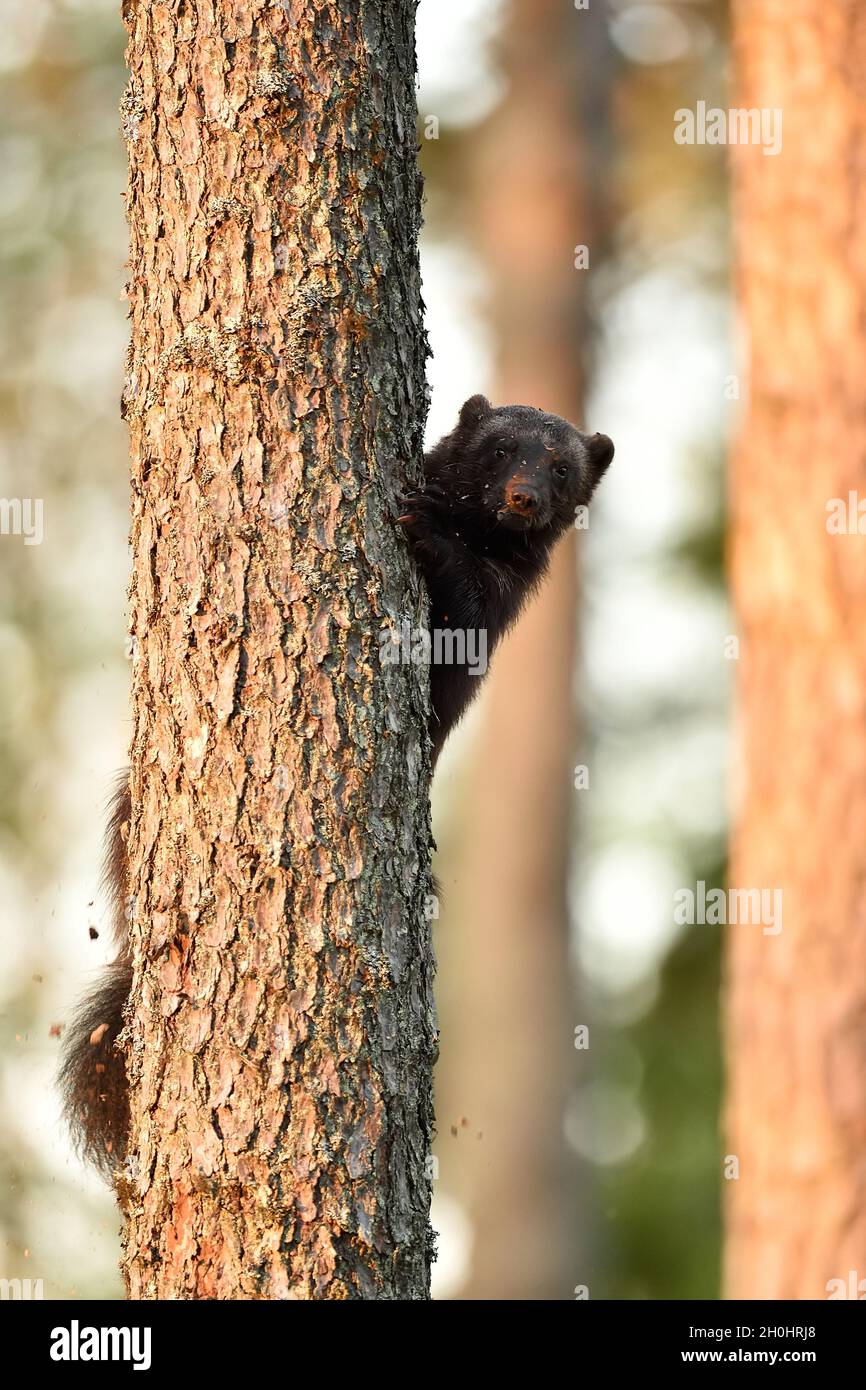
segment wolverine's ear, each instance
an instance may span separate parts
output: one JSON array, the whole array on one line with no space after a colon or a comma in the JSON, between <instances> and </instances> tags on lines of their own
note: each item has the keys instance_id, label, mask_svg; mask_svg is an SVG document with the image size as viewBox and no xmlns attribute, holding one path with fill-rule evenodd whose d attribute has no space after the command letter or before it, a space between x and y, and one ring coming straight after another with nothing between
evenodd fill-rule
<instances>
[{"instance_id":1,"label":"wolverine's ear","mask_svg":"<svg viewBox=\"0 0 866 1390\"><path fill-rule=\"evenodd\" d=\"M614 444L608 436L597 432L588 440L587 445L594 478L599 479L607 469L614 455Z\"/></svg>"},{"instance_id":2,"label":"wolverine's ear","mask_svg":"<svg viewBox=\"0 0 866 1390\"><path fill-rule=\"evenodd\" d=\"M461 408L459 421L462 426L472 426L477 424L492 412L492 405L485 396L478 394L468 399Z\"/></svg>"}]
</instances>

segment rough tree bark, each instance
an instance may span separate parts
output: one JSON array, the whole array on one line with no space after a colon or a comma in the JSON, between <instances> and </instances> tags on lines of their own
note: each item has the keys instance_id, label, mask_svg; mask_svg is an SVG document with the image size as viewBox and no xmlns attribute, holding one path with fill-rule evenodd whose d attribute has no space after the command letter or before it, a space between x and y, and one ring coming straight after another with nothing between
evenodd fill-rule
<instances>
[{"instance_id":1,"label":"rough tree bark","mask_svg":"<svg viewBox=\"0 0 866 1390\"><path fill-rule=\"evenodd\" d=\"M126 1212L124 1271L132 1298L426 1298L429 1289L428 1154L435 1028L428 924L427 671L380 664L380 631L405 617L423 622L424 599L389 515L399 472L418 470L425 408L424 344L416 248L420 205L414 85L414 0L190 0L154 5L127 0L129 82L122 105L129 160L131 342L124 400L131 435L133 707L130 905L136 969L126 1051L132 1083L132 1156L119 1190Z\"/></svg>"},{"instance_id":2,"label":"rough tree bark","mask_svg":"<svg viewBox=\"0 0 866 1390\"><path fill-rule=\"evenodd\" d=\"M793 15L783 0L738 0L734 8L739 107L782 108L783 152L767 158L756 145L735 150L740 298L751 340L750 405L733 472L733 576L743 638L740 679L746 785L731 869L732 887L781 889L783 931L774 937L745 924L729 928L729 1152L739 1158L739 1179L726 1184L728 1233L726 1293L745 1298L826 1298L829 1280L866 1276L866 615L866 541L862 535L828 535L826 503L854 491L866 496L866 245L864 241L866 124L862 75L866 61L866 14L857 0L801 0Z\"/></svg>"}]
</instances>

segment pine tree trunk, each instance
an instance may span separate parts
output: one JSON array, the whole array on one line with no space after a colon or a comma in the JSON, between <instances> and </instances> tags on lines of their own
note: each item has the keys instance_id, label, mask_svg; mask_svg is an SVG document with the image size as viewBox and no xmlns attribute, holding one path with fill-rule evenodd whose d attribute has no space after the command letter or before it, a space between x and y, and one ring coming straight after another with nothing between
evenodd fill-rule
<instances>
[{"instance_id":1,"label":"pine tree trunk","mask_svg":"<svg viewBox=\"0 0 866 1390\"><path fill-rule=\"evenodd\" d=\"M739 1178L728 1183L727 1295L750 1298L826 1298L829 1280L866 1276L866 602L864 536L828 534L828 500L866 494L866 244L864 240L866 124L862 76L866 62L866 15L858 0L803 0L793 12L779 0L738 0L734 7L739 107L782 108L783 152L770 158L753 146L735 150L740 298L751 339L750 405L733 475L733 575L742 636L740 685L746 782L731 871L731 886L782 891L782 931L774 936L751 924L729 927L729 1152L739 1160Z\"/></svg>"},{"instance_id":2,"label":"pine tree trunk","mask_svg":"<svg viewBox=\"0 0 866 1390\"><path fill-rule=\"evenodd\" d=\"M135 980L127 1051L133 1089L124 1269L131 1298L427 1298L429 1289L428 1156L435 1029L429 932L423 911L428 881L427 670L380 663L380 630L424 615L424 597L391 518L400 472L418 473L425 406L424 353L417 257L420 187L416 164L413 0L325 0L315 6L247 0L198 0L174 6L127 3L129 84L122 103L129 169L131 343L124 399L132 456L133 811L129 842Z\"/></svg>"}]
</instances>

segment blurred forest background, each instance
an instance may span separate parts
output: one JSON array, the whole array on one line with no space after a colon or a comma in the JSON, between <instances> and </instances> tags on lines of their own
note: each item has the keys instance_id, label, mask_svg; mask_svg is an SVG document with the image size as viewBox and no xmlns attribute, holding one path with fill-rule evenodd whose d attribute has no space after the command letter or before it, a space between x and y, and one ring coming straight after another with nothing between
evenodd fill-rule
<instances>
[{"instance_id":1,"label":"blurred forest background","mask_svg":"<svg viewBox=\"0 0 866 1390\"><path fill-rule=\"evenodd\" d=\"M723 457L737 406L730 305L726 151L716 146L677 147L671 135L675 108L727 104L728 6L721 0L596 0L584 11L563 0L421 0L418 19L419 140L428 196L422 263L432 351L430 439L450 428L460 402L475 391L549 408L614 437L618 452L591 519L497 663L486 694L442 762L433 801L445 906L436 928L443 1049L438 1075L434 1224L440 1234L435 1296L571 1298L716 1298L720 1292L719 932L674 926L673 894L682 884L724 882L725 791L731 675L724 642L732 628L722 579ZM0 539L0 1030L0 1276L43 1278L46 1296L119 1297L117 1218L111 1196L72 1158L53 1089L60 1024L106 954L98 876L105 801L128 738L125 622L127 499L126 440L118 408L127 329L123 299L125 153L118 132L124 34L115 5L99 0L2 0L0 7L0 496L44 498L45 543Z\"/></svg>"}]
</instances>

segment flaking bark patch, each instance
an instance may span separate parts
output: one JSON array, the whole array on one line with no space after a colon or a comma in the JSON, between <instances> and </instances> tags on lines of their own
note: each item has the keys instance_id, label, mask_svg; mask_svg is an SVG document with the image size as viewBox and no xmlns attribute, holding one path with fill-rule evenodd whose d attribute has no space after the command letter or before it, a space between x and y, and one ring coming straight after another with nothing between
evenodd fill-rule
<instances>
[{"instance_id":1,"label":"flaking bark patch","mask_svg":"<svg viewBox=\"0 0 866 1390\"><path fill-rule=\"evenodd\" d=\"M132 1091L131 1156L118 1184L126 1215L124 1270L131 1298L423 1298L429 1295L431 1070L436 1048L432 952L423 907L429 888L425 668L380 666L380 629L425 620L425 601L390 518L402 475L419 471L425 394L417 247L419 215L411 0L273 5L260 0L195 0L181 7L127 4L129 82L121 107L129 154L130 306L132 329L123 404L131 435L133 716L130 875L135 976L126 1044Z\"/></svg>"}]
</instances>

